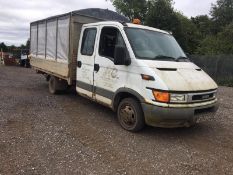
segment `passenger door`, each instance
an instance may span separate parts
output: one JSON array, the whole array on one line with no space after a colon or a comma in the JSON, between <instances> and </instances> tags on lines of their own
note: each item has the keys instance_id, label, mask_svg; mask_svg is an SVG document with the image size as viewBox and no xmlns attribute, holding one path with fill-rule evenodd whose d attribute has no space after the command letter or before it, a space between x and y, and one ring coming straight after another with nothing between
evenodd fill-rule
<instances>
[{"instance_id":1,"label":"passenger door","mask_svg":"<svg viewBox=\"0 0 233 175\"><path fill-rule=\"evenodd\" d=\"M93 90L94 92L93 84L94 76L93 78L93 73L95 54L95 45L97 33L97 28L93 27L89 28L84 28L82 31L81 37L82 39L80 43L79 42L79 47L77 65L77 74L76 79L77 77L76 89L79 94L91 98L93 98Z\"/></svg>"},{"instance_id":2,"label":"passenger door","mask_svg":"<svg viewBox=\"0 0 233 175\"><path fill-rule=\"evenodd\" d=\"M110 26L109 26L100 27L100 38L98 42L98 51L96 51L95 63L94 74L94 93L96 97L95 98L96 100L109 106L111 106L112 102L112 100L116 91L120 88L125 86L127 79L128 67L123 65L122 66L118 66L114 65L114 57L115 47L118 46L126 47L124 40L118 28Z\"/></svg>"}]
</instances>

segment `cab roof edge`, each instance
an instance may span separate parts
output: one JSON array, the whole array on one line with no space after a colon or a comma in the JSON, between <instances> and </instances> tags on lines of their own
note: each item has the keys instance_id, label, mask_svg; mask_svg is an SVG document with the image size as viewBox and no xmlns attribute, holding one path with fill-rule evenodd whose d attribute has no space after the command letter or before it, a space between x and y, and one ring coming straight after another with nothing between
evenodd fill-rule
<instances>
[{"instance_id":1,"label":"cab roof edge","mask_svg":"<svg viewBox=\"0 0 233 175\"><path fill-rule=\"evenodd\" d=\"M117 21L120 23L124 26L127 27L128 26L126 22L124 21Z\"/></svg>"}]
</instances>

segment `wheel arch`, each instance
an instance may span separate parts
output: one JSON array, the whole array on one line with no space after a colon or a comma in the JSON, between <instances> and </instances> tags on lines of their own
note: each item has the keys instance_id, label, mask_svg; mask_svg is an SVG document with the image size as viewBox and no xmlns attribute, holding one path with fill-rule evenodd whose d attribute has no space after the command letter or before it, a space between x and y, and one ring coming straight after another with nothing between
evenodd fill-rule
<instances>
[{"instance_id":1,"label":"wheel arch","mask_svg":"<svg viewBox=\"0 0 233 175\"><path fill-rule=\"evenodd\" d=\"M121 88L117 90L113 98L113 102L112 107L114 111L117 111L117 108L119 104L122 100L122 99L127 98L129 98L130 97L135 99L141 103L145 102L144 98L137 92L134 90L127 88Z\"/></svg>"}]
</instances>

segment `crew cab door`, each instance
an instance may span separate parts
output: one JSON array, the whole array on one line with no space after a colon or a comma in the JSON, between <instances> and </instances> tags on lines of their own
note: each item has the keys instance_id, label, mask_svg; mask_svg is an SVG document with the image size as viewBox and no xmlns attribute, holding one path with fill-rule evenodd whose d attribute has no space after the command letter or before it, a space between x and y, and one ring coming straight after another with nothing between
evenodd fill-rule
<instances>
[{"instance_id":1,"label":"crew cab door","mask_svg":"<svg viewBox=\"0 0 233 175\"><path fill-rule=\"evenodd\" d=\"M113 105L112 104L112 101L116 91L120 88L125 87L127 81L128 71L129 67L124 65L114 65L114 59L115 48L118 46L123 47L127 50L125 42L123 37L120 31L121 30L114 26L100 26L99 29L100 36L98 42L98 51L96 48L96 53L94 69L94 88L95 100L101 103L103 103L109 106Z\"/></svg>"},{"instance_id":2,"label":"crew cab door","mask_svg":"<svg viewBox=\"0 0 233 175\"><path fill-rule=\"evenodd\" d=\"M95 27L87 27L82 29L82 33L80 37L79 49L78 54L77 66L76 87L77 92L81 95L86 96L90 98L94 98L93 94L94 90L93 85L94 77L93 73L95 56L95 47L97 32L97 28Z\"/></svg>"}]
</instances>

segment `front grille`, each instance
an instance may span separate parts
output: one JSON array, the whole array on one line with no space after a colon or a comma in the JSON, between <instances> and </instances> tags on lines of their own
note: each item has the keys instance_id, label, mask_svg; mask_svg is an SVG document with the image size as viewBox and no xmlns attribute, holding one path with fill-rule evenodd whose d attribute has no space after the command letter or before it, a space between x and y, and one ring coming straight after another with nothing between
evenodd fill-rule
<instances>
[{"instance_id":1,"label":"front grille","mask_svg":"<svg viewBox=\"0 0 233 175\"><path fill-rule=\"evenodd\" d=\"M214 93L206 93L208 94L194 95L192 97L192 101L202 101L212 99L214 97Z\"/></svg>"},{"instance_id":2,"label":"front grille","mask_svg":"<svg viewBox=\"0 0 233 175\"><path fill-rule=\"evenodd\" d=\"M192 93L187 94L187 102L190 103L195 103L208 101L213 100L216 98L216 94L217 90L213 90L213 91L204 92L200 92Z\"/></svg>"}]
</instances>

